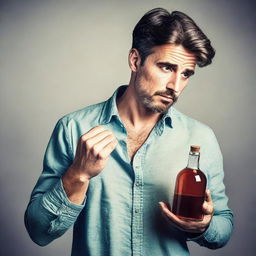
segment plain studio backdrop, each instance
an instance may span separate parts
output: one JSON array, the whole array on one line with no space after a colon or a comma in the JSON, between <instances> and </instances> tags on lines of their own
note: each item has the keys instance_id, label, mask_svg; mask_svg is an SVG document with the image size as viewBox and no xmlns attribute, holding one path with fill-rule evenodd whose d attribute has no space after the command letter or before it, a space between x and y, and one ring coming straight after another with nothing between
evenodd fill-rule
<instances>
[{"instance_id":1,"label":"plain studio backdrop","mask_svg":"<svg viewBox=\"0 0 256 256\"><path fill-rule=\"evenodd\" d=\"M252 1L207 1L203 0L163 1L61 1L24 0L18 1L0 1L0 67L1 94L0 107L1 129L0 134L1 178L0 189L2 206L1 211L1 240L0 255L16 256L22 255L33 256L43 256L70 255L72 239L72 230L45 247L40 247L31 241L24 227L23 216L32 190L41 172L44 152L52 131L58 119L70 112L107 99L119 85L128 83L130 75L127 59L128 52L131 46L131 36L134 26L146 11L156 7L163 7L170 11L177 10L183 11L193 18L211 40L217 53L212 65L201 69L197 68L196 73L176 105L179 110L213 128L220 144L224 158L226 192L230 198L229 205L235 214L235 230L230 242L224 248L214 251L200 247L194 243L189 243L192 255L200 256L217 255L221 256L234 255L255 255L255 243L254 239L256 230L255 219L255 124L256 120L255 107L255 31L255 8Z\"/></svg>"}]
</instances>

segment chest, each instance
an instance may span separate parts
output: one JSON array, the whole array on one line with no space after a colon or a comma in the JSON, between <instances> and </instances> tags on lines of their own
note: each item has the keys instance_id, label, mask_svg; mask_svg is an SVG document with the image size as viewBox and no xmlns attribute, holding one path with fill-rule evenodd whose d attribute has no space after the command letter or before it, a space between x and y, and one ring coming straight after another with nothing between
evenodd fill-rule
<instances>
[{"instance_id":1,"label":"chest","mask_svg":"<svg viewBox=\"0 0 256 256\"><path fill-rule=\"evenodd\" d=\"M127 129L127 146L128 154L131 160L132 160L135 154L144 143L147 139L150 133L151 129L147 129L142 131L135 131L131 129Z\"/></svg>"}]
</instances>

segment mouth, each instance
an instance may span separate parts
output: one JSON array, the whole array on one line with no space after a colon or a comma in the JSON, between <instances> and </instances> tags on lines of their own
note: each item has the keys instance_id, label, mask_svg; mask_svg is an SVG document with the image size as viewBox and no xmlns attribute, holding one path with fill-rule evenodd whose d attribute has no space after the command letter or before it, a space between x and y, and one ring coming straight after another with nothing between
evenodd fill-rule
<instances>
[{"instance_id":1,"label":"mouth","mask_svg":"<svg viewBox=\"0 0 256 256\"><path fill-rule=\"evenodd\" d=\"M173 101L173 97L166 95L158 95L161 97L166 101L168 101L172 102Z\"/></svg>"}]
</instances>

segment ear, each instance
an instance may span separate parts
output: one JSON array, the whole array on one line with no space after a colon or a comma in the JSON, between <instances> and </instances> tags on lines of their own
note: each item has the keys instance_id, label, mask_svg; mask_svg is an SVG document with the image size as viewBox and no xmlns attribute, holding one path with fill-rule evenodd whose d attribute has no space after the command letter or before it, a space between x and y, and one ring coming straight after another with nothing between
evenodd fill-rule
<instances>
[{"instance_id":1,"label":"ear","mask_svg":"<svg viewBox=\"0 0 256 256\"><path fill-rule=\"evenodd\" d=\"M128 60L130 68L133 72L137 72L138 68L139 67L141 62L141 58L139 53L137 49L133 48L132 48L129 53Z\"/></svg>"}]
</instances>

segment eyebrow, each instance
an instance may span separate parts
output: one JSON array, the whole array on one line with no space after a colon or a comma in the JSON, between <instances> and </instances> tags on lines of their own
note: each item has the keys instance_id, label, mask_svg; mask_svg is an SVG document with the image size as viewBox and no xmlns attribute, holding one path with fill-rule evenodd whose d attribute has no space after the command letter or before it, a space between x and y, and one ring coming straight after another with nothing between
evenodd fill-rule
<instances>
[{"instance_id":1,"label":"eyebrow","mask_svg":"<svg viewBox=\"0 0 256 256\"><path fill-rule=\"evenodd\" d=\"M168 62L157 62L157 65L161 65L169 67L175 70L177 70L178 65ZM194 75L195 71L191 69L184 69L186 70L182 73L185 73L190 76Z\"/></svg>"}]
</instances>

